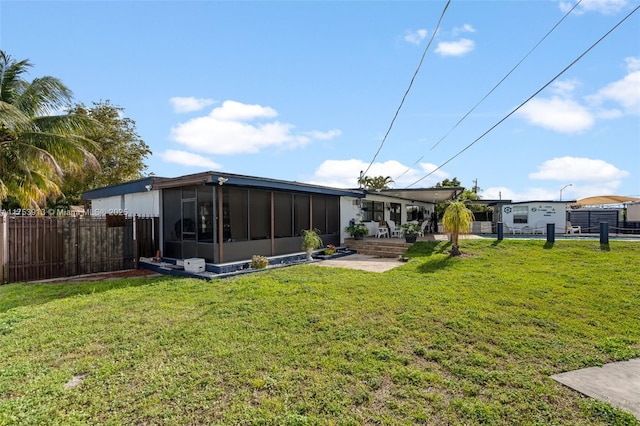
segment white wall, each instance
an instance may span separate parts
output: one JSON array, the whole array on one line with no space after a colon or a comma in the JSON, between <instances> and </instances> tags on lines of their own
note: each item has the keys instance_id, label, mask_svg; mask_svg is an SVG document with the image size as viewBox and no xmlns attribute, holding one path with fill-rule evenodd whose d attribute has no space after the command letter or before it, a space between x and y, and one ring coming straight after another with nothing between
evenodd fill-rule
<instances>
[{"instance_id":1,"label":"white wall","mask_svg":"<svg viewBox=\"0 0 640 426\"><path fill-rule=\"evenodd\" d=\"M640 221L640 203L635 203L633 204L627 204L627 221L633 221L635 222Z\"/></svg>"},{"instance_id":2,"label":"white wall","mask_svg":"<svg viewBox=\"0 0 640 426\"><path fill-rule=\"evenodd\" d=\"M360 205L361 202L359 198L351 197L340 197L340 222L341 226L340 233L340 244L344 243L345 238L351 236L345 231L345 227L349 225L348 224L351 219L354 219L357 223L362 219Z\"/></svg>"},{"instance_id":3,"label":"white wall","mask_svg":"<svg viewBox=\"0 0 640 426\"><path fill-rule=\"evenodd\" d=\"M152 191L115 196L91 200L91 216L104 216L107 214L125 214L128 216L159 216L160 208L160 190L154 190Z\"/></svg>"},{"instance_id":4,"label":"white wall","mask_svg":"<svg viewBox=\"0 0 640 426\"><path fill-rule=\"evenodd\" d=\"M532 202L530 203L506 204L502 206L502 220L508 228L524 228L525 226L531 229L542 228L546 234L546 224L551 223L555 223L555 234L564 234L566 231L566 203L562 202ZM513 207L528 207L528 223L513 223Z\"/></svg>"}]
</instances>

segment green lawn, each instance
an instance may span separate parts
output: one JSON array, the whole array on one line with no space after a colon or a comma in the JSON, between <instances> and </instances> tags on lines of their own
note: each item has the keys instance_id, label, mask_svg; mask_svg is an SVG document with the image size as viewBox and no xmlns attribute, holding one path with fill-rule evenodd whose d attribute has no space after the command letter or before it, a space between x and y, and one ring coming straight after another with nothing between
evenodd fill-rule
<instances>
[{"instance_id":1,"label":"green lawn","mask_svg":"<svg viewBox=\"0 0 640 426\"><path fill-rule=\"evenodd\" d=\"M551 374L640 356L640 242L613 242L604 248L596 241L528 241L462 240L463 258L449 258L447 243L417 243L410 252L411 262L381 274L307 265L271 270L212 282L169 278L140 278L115 282L76 284L13 284L0 287L0 424L346 424L567 424L640 424L632 415L569 390L549 378ZM78 386L66 389L65 385L74 376L85 377Z\"/></svg>"}]
</instances>

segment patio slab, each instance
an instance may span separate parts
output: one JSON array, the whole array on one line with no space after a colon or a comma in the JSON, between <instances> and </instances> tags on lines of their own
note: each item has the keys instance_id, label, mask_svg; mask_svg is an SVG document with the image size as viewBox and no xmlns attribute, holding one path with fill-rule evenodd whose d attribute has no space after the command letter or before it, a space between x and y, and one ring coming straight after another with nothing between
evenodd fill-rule
<instances>
[{"instance_id":1,"label":"patio slab","mask_svg":"<svg viewBox=\"0 0 640 426\"><path fill-rule=\"evenodd\" d=\"M383 272L405 264L396 258L382 258L374 256L359 254L354 254L335 259L325 260L315 263L313 265L328 267L337 267L361 270L372 272Z\"/></svg>"},{"instance_id":2,"label":"patio slab","mask_svg":"<svg viewBox=\"0 0 640 426\"><path fill-rule=\"evenodd\" d=\"M627 361L618 362L607 364L601 367L592 367L553 375L551 378L569 387L590 397L609 403L614 406L631 412L640 420L640 358Z\"/></svg>"}]
</instances>

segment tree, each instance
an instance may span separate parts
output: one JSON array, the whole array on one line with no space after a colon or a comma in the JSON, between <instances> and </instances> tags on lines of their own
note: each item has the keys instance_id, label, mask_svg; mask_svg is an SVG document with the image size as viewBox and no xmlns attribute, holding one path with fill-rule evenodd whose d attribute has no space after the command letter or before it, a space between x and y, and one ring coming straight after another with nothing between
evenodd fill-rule
<instances>
[{"instance_id":1,"label":"tree","mask_svg":"<svg viewBox=\"0 0 640 426\"><path fill-rule=\"evenodd\" d=\"M460 180L459 182L455 176L451 181L447 178L446 178L441 182L436 183L435 188L459 187L461 186Z\"/></svg>"},{"instance_id":2,"label":"tree","mask_svg":"<svg viewBox=\"0 0 640 426\"><path fill-rule=\"evenodd\" d=\"M463 191L456 199L459 201L465 202L475 200L479 200L482 198L478 194L479 188L476 187L475 190L465 189ZM438 183L433 187L438 188L452 188L461 186L461 182L455 177L451 180L445 179L441 182ZM471 204L467 207L473 212L482 212L492 210L485 205L479 204ZM446 205L439 205L436 209L439 216L441 216L446 208Z\"/></svg>"},{"instance_id":3,"label":"tree","mask_svg":"<svg viewBox=\"0 0 640 426\"><path fill-rule=\"evenodd\" d=\"M59 79L49 76L37 78L30 82L24 80L24 75L32 65L28 60L16 61L4 52L0 50L0 201L24 208L44 207L47 197L60 194L60 185L64 170L72 170L87 164L99 167L90 151L96 146L84 135L89 128L97 125L92 120L69 113L63 114L56 113L70 104L71 92Z\"/></svg>"},{"instance_id":4,"label":"tree","mask_svg":"<svg viewBox=\"0 0 640 426\"><path fill-rule=\"evenodd\" d=\"M451 241L452 245L451 256L456 256L460 255L458 240L460 234L465 234L469 233L471 224L474 219L473 213L469 210L463 202L457 201L449 203L443 215L442 222L444 227L451 235Z\"/></svg>"},{"instance_id":5,"label":"tree","mask_svg":"<svg viewBox=\"0 0 640 426\"><path fill-rule=\"evenodd\" d=\"M379 191L385 189L390 189L389 184L394 182L390 176L383 176L369 177L365 176L360 178L358 183L362 185L365 189L370 190L374 190Z\"/></svg>"},{"instance_id":6,"label":"tree","mask_svg":"<svg viewBox=\"0 0 640 426\"><path fill-rule=\"evenodd\" d=\"M87 167L81 170L72 170L65 174L65 182L63 186L63 192L72 204L76 204L80 202L82 192L104 186L117 184L144 177L147 166L144 160L152 153L149 147L137 134L135 121L124 116L124 108L113 105L108 101L94 102L93 107L89 108L82 104L78 104L72 108L72 113L97 121L102 126L90 129L86 136L95 142L98 148L94 155L100 166L100 170L95 170Z\"/></svg>"}]
</instances>

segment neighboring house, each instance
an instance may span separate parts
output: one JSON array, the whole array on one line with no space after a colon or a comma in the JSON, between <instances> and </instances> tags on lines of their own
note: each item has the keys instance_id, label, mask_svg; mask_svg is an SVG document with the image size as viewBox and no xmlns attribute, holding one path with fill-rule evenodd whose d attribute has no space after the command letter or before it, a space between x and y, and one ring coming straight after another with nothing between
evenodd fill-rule
<instances>
[{"instance_id":1,"label":"neighboring house","mask_svg":"<svg viewBox=\"0 0 640 426\"><path fill-rule=\"evenodd\" d=\"M301 230L318 228L324 244L342 245L346 236L344 229L352 219L365 222L398 218L397 225L431 212L435 203L450 199L462 192L462 188L446 188L415 190L386 190L371 193L358 189L340 189L302 183L218 172L206 172L173 178L150 177L86 192L82 198L91 201L91 215L119 214L160 216L160 244L162 256L175 259L202 258L208 263L216 264L250 259L254 255L276 256L301 252Z\"/></svg>"},{"instance_id":2,"label":"neighboring house","mask_svg":"<svg viewBox=\"0 0 640 426\"><path fill-rule=\"evenodd\" d=\"M494 219L498 222L503 222L507 228L505 232L510 233L514 232L527 233L537 233L546 234L546 230L547 224L552 223L555 225L555 234L564 234L566 231L567 219L567 205L576 201L527 201L525 202L512 202L500 203L495 210Z\"/></svg>"}]
</instances>

